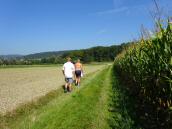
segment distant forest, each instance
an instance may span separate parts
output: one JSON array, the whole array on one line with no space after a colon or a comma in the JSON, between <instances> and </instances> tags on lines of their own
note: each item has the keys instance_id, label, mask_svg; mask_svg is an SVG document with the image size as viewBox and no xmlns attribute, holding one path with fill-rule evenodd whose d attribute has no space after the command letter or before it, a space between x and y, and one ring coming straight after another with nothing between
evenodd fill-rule
<instances>
[{"instance_id":1,"label":"distant forest","mask_svg":"<svg viewBox=\"0 0 172 129\"><path fill-rule=\"evenodd\" d=\"M108 62L113 61L116 56L126 47L132 43L122 43L124 44L104 47L105 46L99 46L87 49L76 50L66 51L48 52L47 52L32 54L20 57L10 58L4 58L0 57L0 65L22 65L47 64L61 64L65 62L66 61L66 57L71 57L73 62L74 62L78 59L80 59L83 63L98 62Z\"/></svg>"}]
</instances>

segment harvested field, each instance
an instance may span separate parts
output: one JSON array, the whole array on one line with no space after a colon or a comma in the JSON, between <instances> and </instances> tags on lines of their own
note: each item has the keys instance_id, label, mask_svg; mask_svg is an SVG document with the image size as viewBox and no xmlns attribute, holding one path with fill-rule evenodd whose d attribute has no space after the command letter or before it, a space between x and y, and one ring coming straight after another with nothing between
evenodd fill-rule
<instances>
[{"instance_id":1,"label":"harvested field","mask_svg":"<svg viewBox=\"0 0 172 129\"><path fill-rule=\"evenodd\" d=\"M61 67L57 66L59 67L40 67L20 68L14 68L0 69L0 113L4 114L5 112L10 111L14 109L19 105L30 101L34 99L44 95L52 90L54 90L60 88L64 83L64 78L62 74ZM87 65L83 68L85 69L85 74L86 74L97 71L98 70L105 66L106 65Z\"/></svg>"}]
</instances>

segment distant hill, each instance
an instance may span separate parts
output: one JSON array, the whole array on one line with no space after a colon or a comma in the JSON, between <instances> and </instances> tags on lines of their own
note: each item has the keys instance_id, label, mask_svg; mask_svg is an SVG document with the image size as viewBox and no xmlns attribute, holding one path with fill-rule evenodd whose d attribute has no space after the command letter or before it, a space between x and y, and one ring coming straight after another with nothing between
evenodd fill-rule
<instances>
[{"instance_id":1,"label":"distant hill","mask_svg":"<svg viewBox=\"0 0 172 129\"><path fill-rule=\"evenodd\" d=\"M15 55L12 54L10 55L0 55L0 58L6 60L16 59L20 59L23 58L23 55L13 54Z\"/></svg>"},{"instance_id":2,"label":"distant hill","mask_svg":"<svg viewBox=\"0 0 172 129\"><path fill-rule=\"evenodd\" d=\"M54 56L59 57L57 56L61 56L66 53L72 52L74 50L66 50L62 51L57 51L43 52L26 55L13 54L15 55L12 54L8 55L0 55L0 59L8 60L17 59L39 59L46 58Z\"/></svg>"},{"instance_id":3,"label":"distant hill","mask_svg":"<svg viewBox=\"0 0 172 129\"><path fill-rule=\"evenodd\" d=\"M24 58L27 59L39 59L46 58L54 56L58 57L56 56L60 56L64 54L73 51L71 50L67 50L65 51L58 51L46 52L42 52L33 54L25 55Z\"/></svg>"}]
</instances>

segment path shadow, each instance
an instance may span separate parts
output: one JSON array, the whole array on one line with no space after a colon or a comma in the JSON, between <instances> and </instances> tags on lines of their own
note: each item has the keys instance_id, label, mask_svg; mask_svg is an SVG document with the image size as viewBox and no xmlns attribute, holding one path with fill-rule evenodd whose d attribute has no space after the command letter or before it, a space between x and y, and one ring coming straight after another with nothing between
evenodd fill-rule
<instances>
[{"instance_id":1,"label":"path shadow","mask_svg":"<svg viewBox=\"0 0 172 129\"><path fill-rule=\"evenodd\" d=\"M133 101L127 93L126 89L124 89L121 82L120 81L119 77L116 73L115 68L112 68L111 77L111 83L112 89L111 100L109 104L109 111L111 115L111 117L108 121L109 124L112 129L141 129L141 127L138 123L137 119L136 118L135 120L136 116L133 106L134 106L134 102Z\"/></svg>"}]
</instances>

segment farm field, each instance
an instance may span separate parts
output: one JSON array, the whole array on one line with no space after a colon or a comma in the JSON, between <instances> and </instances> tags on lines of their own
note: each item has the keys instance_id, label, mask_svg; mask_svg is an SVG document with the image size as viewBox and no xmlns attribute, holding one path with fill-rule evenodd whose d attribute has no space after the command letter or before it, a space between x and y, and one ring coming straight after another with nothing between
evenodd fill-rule
<instances>
[{"instance_id":1,"label":"farm field","mask_svg":"<svg viewBox=\"0 0 172 129\"><path fill-rule=\"evenodd\" d=\"M61 87L64 83L64 78L61 71L61 66L55 66L47 67L49 66L45 67L39 67L19 68L10 68L0 69L0 113L4 114L5 112L10 111L14 109L21 104L25 103L44 95L49 92L56 89L61 88ZM86 74L97 71L105 66L105 64L101 64L103 65L85 65L84 68L85 73L83 74Z\"/></svg>"},{"instance_id":2,"label":"farm field","mask_svg":"<svg viewBox=\"0 0 172 129\"><path fill-rule=\"evenodd\" d=\"M52 99L49 99L50 94L42 98L44 99L43 103L38 100L35 104L29 104L23 107L24 108L19 108L17 112L12 112L4 116L0 116L0 129L44 129L111 129L115 128L120 129L138 129L128 113L127 106L123 104L125 96L124 92L120 92L120 87L118 79L114 73L113 74L114 70L111 66L107 66L102 69L88 75L86 75L82 82L81 88L75 87L71 93L63 93L62 89L57 89L55 93L60 95L54 95Z\"/></svg>"}]
</instances>

